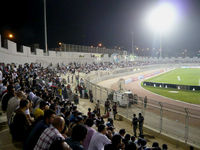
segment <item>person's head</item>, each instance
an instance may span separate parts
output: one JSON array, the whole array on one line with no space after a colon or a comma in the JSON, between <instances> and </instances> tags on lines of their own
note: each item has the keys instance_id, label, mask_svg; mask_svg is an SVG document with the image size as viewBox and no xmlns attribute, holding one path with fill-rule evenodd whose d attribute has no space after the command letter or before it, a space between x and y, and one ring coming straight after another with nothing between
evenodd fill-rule
<instances>
[{"instance_id":1,"label":"person's head","mask_svg":"<svg viewBox=\"0 0 200 150\"><path fill-rule=\"evenodd\" d=\"M9 84L7 88L8 92L13 93L14 93L14 88L12 84Z\"/></svg>"},{"instance_id":2,"label":"person's head","mask_svg":"<svg viewBox=\"0 0 200 150\"><path fill-rule=\"evenodd\" d=\"M131 142L126 145L125 150L137 150L136 144L132 142Z\"/></svg>"},{"instance_id":3,"label":"person's head","mask_svg":"<svg viewBox=\"0 0 200 150\"><path fill-rule=\"evenodd\" d=\"M163 150L167 150L168 148L167 144L163 144L162 147Z\"/></svg>"},{"instance_id":4,"label":"person's head","mask_svg":"<svg viewBox=\"0 0 200 150\"><path fill-rule=\"evenodd\" d=\"M106 126L104 124L100 124L98 127L98 132L103 133L101 134L106 134L107 133Z\"/></svg>"},{"instance_id":5,"label":"person's head","mask_svg":"<svg viewBox=\"0 0 200 150\"><path fill-rule=\"evenodd\" d=\"M122 136L124 136L126 132L125 129L120 129L119 134Z\"/></svg>"},{"instance_id":6,"label":"person's head","mask_svg":"<svg viewBox=\"0 0 200 150\"><path fill-rule=\"evenodd\" d=\"M29 101L26 99L22 99L20 102L20 109L25 110L27 110L29 107Z\"/></svg>"},{"instance_id":7,"label":"person's head","mask_svg":"<svg viewBox=\"0 0 200 150\"><path fill-rule=\"evenodd\" d=\"M79 124L83 124L83 117L80 115L78 115L75 120L76 123Z\"/></svg>"},{"instance_id":8,"label":"person's head","mask_svg":"<svg viewBox=\"0 0 200 150\"><path fill-rule=\"evenodd\" d=\"M39 106L40 108L40 109L44 110L47 104L45 101L41 101Z\"/></svg>"},{"instance_id":9,"label":"person's head","mask_svg":"<svg viewBox=\"0 0 200 150\"><path fill-rule=\"evenodd\" d=\"M141 146L144 147L145 147L147 143L146 140L142 139L141 142Z\"/></svg>"},{"instance_id":10,"label":"person's head","mask_svg":"<svg viewBox=\"0 0 200 150\"><path fill-rule=\"evenodd\" d=\"M56 129L58 129L59 132L62 132L64 128L65 124L65 122L64 118L60 116L56 116L53 121L52 124Z\"/></svg>"},{"instance_id":11,"label":"person's head","mask_svg":"<svg viewBox=\"0 0 200 150\"><path fill-rule=\"evenodd\" d=\"M139 112L139 117L142 116L141 112L140 114Z\"/></svg>"},{"instance_id":12,"label":"person's head","mask_svg":"<svg viewBox=\"0 0 200 150\"><path fill-rule=\"evenodd\" d=\"M130 134L126 134L124 138L127 142L128 141L131 139L131 135Z\"/></svg>"},{"instance_id":13,"label":"person's head","mask_svg":"<svg viewBox=\"0 0 200 150\"><path fill-rule=\"evenodd\" d=\"M89 118L87 118L85 124L90 127L92 127L94 123L93 119Z\"/></svg>"},{"instance_id":14,"label":"person's head","mask_svg":"<svg viewBox=\"0 0 200 150\"><path fill-rule=\"evenodd\" d=\"M88 108L88 111L91 112L91 108Z\"/></svg>"},{"instance_id":15,"label":"person's head","mask_svg":"<svg viewBox=\"0 0 200 150\"><path fill-rule=\"evenodd\" d=\"M87 128L83 125L77 125L73 127L72 131L72 135L71 136L72 140L80 142L84 140L87 134Z\"/></svg>"},{"instance_id":16,"label":"person's head","mask_svg":"<svg viewBox=\"0 0 200 150\"><path fill-rule=\"evenodd\" d=\"M135 142L135 138L136 140L135 136L131 136L131 141L134 142Z\"/></svg>"},{"instance_id":17,"label":"person's head","mask_svg":"<svg viewBox=\"0 0 200 150\"><path fill-rule=\"evenodd\" d=\"M121 146L122 142L122 137L119 135L117 134L113 136L112 139L112 144L113 144L115 148L119 148Z\"/></svg>"},{"instance_id":18,"label":"person's head","mask_svg":"<svg viewBox=\"0 0 200 150\"><path fill-rule=\"evenodd\" d=\"M45 110L44 113L44 121L49 125L53 123L55 116L56 116L54 111L50 109L49 110Z\"/></svg>"},{"instance_id":19,"label":"person's head","mask_svg":"<svg viewBox=\"0 0 200 150\"><path fill-rule=\"evenodd\" d=\"M157 142L153 142L152 147L159 147L159 143Z\"/></svg>"},{"instance_id":20,"label":"person's head","mask_svg":"<svg viewBox=\"0 0 200 150\"><path fill-rule=\"evenodd\" d=\"M61 113L65 114L66 110L66 109L62 107L61 109Z\"/></svg>"},{"instance_id":21,"label":"person's head","mask_svg":"<svg viewBox=\"0 0 200 150\"><path fill-rule=\"evenodd\" d=\"M133 117L136 117L136 114L133 114Z\"/></svg>"}]
</instances>

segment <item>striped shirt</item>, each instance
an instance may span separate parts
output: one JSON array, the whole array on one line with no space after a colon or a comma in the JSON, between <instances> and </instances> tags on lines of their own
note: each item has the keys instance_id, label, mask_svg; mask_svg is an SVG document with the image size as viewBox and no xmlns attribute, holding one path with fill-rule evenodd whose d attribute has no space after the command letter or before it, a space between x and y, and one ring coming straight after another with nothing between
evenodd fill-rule
<instances>
[{"instance_id":1,"label":"striped shirt","mask_svg":"<svg viewBox=\"0 0 200 150\"><path fill-rule=\"evenodd\" d=\"M45 129L43 133L41 135L38 141L37 142L36 147L35 145L34 150L48 150L53 142L57 139L60 138L64 140L65 139L62 135L56 128L51 125L49 128Z\"/></svg>"}]
</instances>

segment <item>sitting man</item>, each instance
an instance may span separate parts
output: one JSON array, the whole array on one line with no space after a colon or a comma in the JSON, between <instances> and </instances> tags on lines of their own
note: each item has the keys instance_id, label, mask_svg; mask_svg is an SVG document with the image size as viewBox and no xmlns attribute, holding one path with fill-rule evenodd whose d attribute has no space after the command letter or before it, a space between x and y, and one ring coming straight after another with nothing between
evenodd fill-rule
<instances>
[{"instance_id":1,"label":"sitting man","mask_svg":"<svg viewBox=\"0 0 200 150\"><path fill-rule=\"evenodd\" d=\"M62 132L64 128L65 122L63 117L56 116L54 119L53 123L52 124L49 128L45 129L43 133L41 135L38 141L37 142L36 147L35 145L34 150L45 150L49 149L52 143L59 138L63 140L65 139L61 133Z\"/></svg>"},{"instance_id":2,"label":"sitting man","mask_svg":"<svg viewBox=\"0 0 200 150\"><path fill-rule=\"evenodd\" d=\"M33 150L33 149L35 146L39 138L43 131L51 125L55 117L55 112L53 110L49 109L50 110L46 110L44 113L44 119L38 122L31 131L31 132L28 137L26 141L24 146L24 150Z\"/></svg>"},{"instance_id":3,"label":"sitting man","mask_svg":"<svg viewBox=\"0 0 200 150\"><path fill-rule=\"evenodd\" d=\"M73 150L84 150L83 145L81 144L85 138L87 134L87 128L85 126L81 125L77 124L79 125L74 126L72 130L72 133L71 138L67 138L66 141L70 146Z\"/></svg>"}]
</instances>

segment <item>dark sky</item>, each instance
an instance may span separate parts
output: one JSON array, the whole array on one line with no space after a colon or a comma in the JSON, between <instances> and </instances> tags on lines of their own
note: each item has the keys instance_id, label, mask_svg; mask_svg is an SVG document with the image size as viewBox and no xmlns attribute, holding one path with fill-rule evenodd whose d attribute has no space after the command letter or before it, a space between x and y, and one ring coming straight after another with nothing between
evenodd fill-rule
<instances>
[{"instance_id":1,"label":"dark sky","mask_svg":"<svg viewBox=\"0 0 200 150\"><path fill-rule=\"evenodd\" d=\"M148 11L160 1L156 0L47 0L47 17L48 39L48 44L49 48L57 47L58 42L85 45L97 45L97 43L102 42L105 47L112 48L115 46L123 47L129 50L131 49L131 33L134 32L134 44L141 47L150 47L148 48L158 47L159 43L158 37L150 31L144 21ZM42 49L44 45L43 4L43 0L2 0L0 7L1 18L0 25L0 31L3 37L9 31L14 33L15 37L14 41L18 42L24 45L30 45L34 43L39 43ZM187 49L191 53L200 49L200 0L164 0L175 5L179 14L179 18L175 27L171 32L163 36L163 49L170 51L177 51L183 49Z\"/></svg>"}]
</instances>

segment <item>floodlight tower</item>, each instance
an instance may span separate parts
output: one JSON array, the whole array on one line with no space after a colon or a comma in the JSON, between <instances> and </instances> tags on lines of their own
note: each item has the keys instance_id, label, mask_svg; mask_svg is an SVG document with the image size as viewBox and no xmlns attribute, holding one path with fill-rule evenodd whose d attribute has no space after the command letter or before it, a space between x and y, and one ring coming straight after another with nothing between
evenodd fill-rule
<instances>
[{"instance_id":1,"label":"floodlight tower","mask_svg":"<svg viewBox=\"0 0 200 150\"><path fill-rule=\"evenodd\" d=\"M150 12L147 19L147 22L150 27L153 31L158 33L160 37L160 59L162 56L162 39L163 33L169 31L169 29L171 29L175 22L176 18L176 13L175 9L172 5L165 3L163 3L159 5Z\"/></svg>"}]
</instances>

